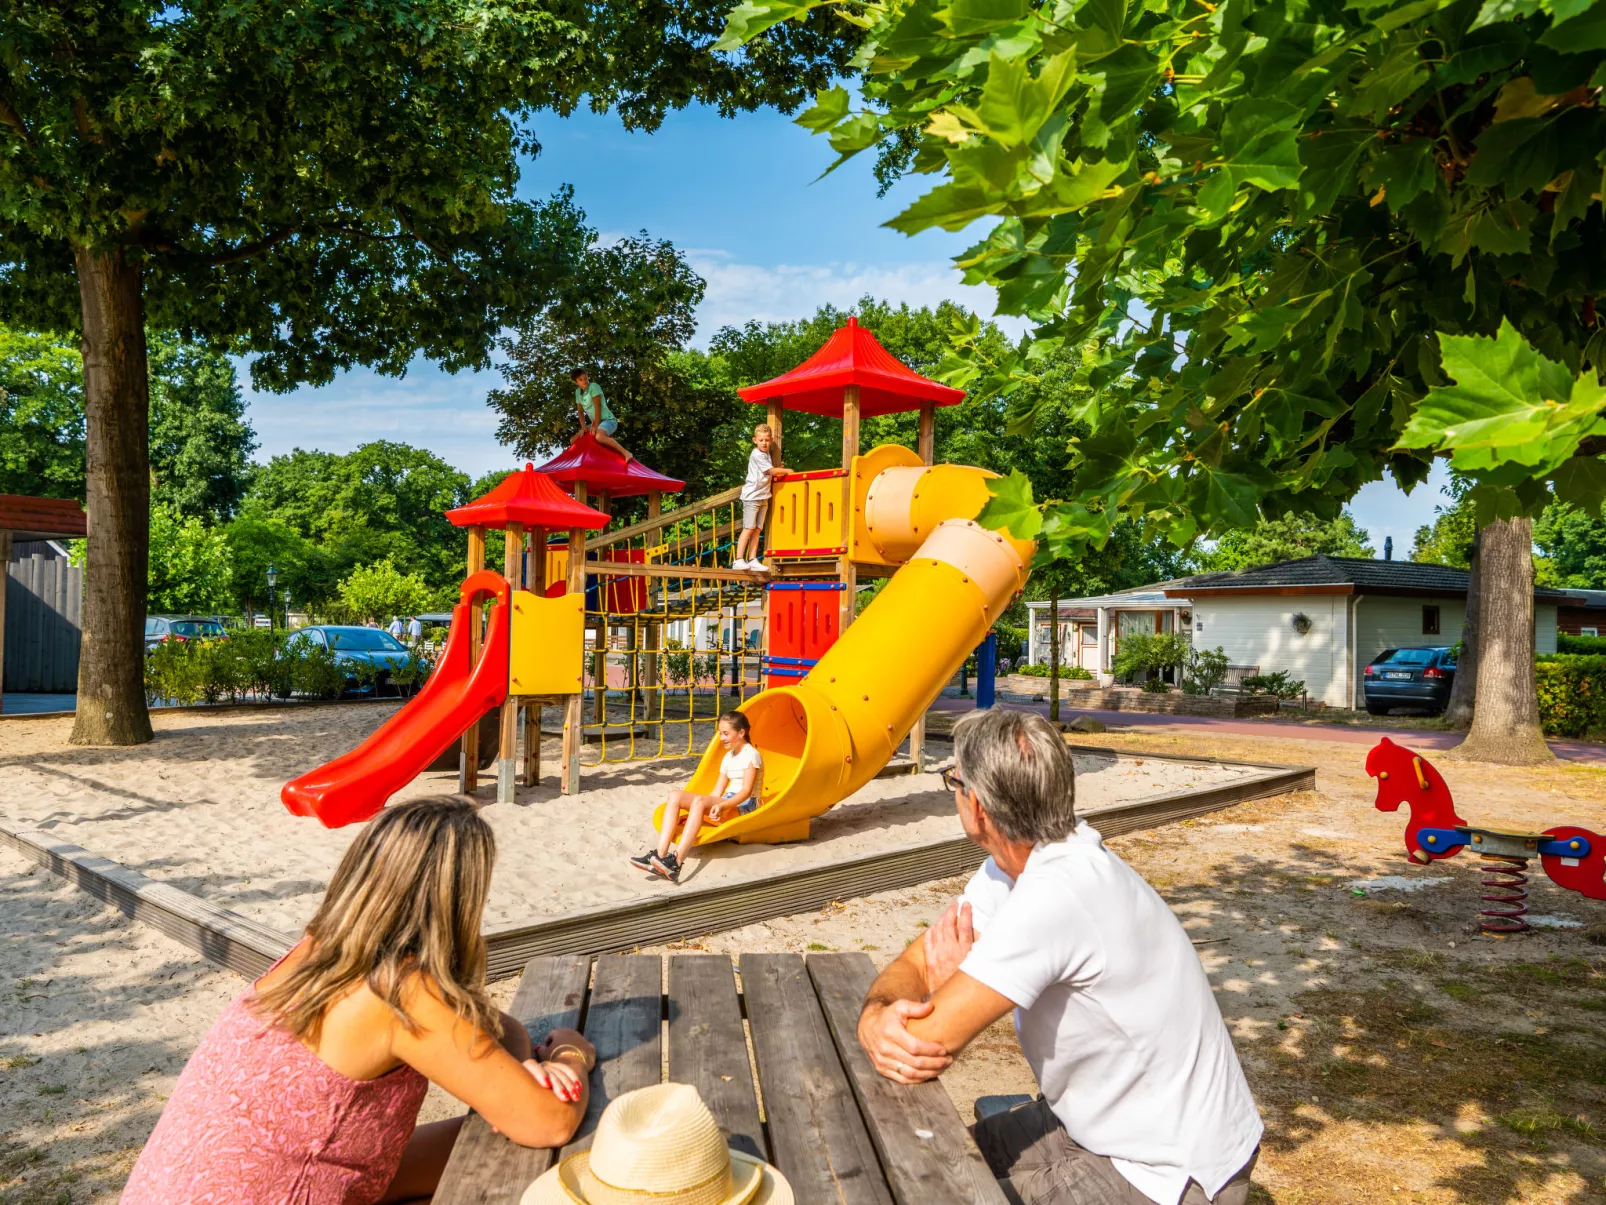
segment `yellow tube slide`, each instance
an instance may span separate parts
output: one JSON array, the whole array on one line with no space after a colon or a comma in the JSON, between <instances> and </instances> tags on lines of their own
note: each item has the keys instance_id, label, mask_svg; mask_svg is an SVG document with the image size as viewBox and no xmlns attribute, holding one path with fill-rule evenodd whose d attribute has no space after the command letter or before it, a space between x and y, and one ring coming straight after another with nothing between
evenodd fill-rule
<instances>
[{"instance_id":1,"label":"yellow tube slide","mask_svg":"<svg viewBox=\"0 0 1606 1205\"><path fill-rule=\"evenodd\" d=\"M875 776L1025 583L1034 544L983 528L973 521L988 499L987 470L957 466L892 467L875 476L863 505L867 531L878 552L890 562L908 560L799 684L763 691L743 706L766 767L758 810L702 830L698 844L733 839L741 843L775 843L807 839L811 819L851 795ZM705 752L686 789L709 794L717 782L723 749L716 738ZM653 815L656 829L665 804Z\"/></svg>"}]
</instances>

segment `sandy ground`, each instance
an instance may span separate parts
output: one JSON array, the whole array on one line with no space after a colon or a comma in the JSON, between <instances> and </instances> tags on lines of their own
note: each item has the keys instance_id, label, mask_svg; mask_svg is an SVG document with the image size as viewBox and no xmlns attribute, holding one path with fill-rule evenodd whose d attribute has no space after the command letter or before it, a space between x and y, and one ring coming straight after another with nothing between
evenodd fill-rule
<instances>
[{"instance_id":1,"label":"sandy ground","mask_svg":"<svg viewBox=\"0 0 1606 1205\"><path fill-rule=\"evenodd\" d=\"M212 715L157 715L155 741L133 749L87 749L66 745L71 718L6 722L0 765L0 813L9 827L38 829L281 930L295 934L308 922L343 852L360 826L333 831L285 811L277 796L284 781L351 748L377 727L393 708L374 705ZM651 843L651 812L667 791L683 785L694 763L681 761L608 765L585 773L579 802L559 796L552 776L508 805L494 805L494 774L482 776L479 796L498 835L499 857L485 924L489 931L673 889L629 867L625 860ZM808 843L783 846L711 846L682 879L682 889L709 887L962 834L937 773L875 780L850 801L817 820ZM1084 757L1078 767L1082 803L1086 810L1248 777L1245 769ZM423 774L396 799L456 790L456 774ZM560 746L549 739L542 748L547 769L555 768ZM952 746L932 741L930 753L940 763Z\"/></svg>"},{"instance_id":2,"label":"sandy ground","mask_svg":"<svg viewBox=\"0 0 1606 1205\"><path fill-rule=\"evenodd\" d=\"M1253 1200L1288 1205L1365 1205L1385 1201L1534 1205L1606 1203L1606 949L1588 942L1589 925L1606 928L1606 908L1535 878L1531 900L1535 914L1572 925L1501 940L1476 934L1477 868L1464 857L1422 869L1402 859L1403 816L1375 812L1359 749L1339 742L1113 732L1088 739L1131 750L1317 764L1319 790L1241 805L1212 816L1111 842L1166 897L1195 938L1268 1127ZM242 981L120 917L0 849L0 1200L9 1204L112 1201L186 1056ZM853 900L672 947L702 951L861 949L883 962L939 914L959 885L953 881ZM1606 771L1577 767L1518 770L1441 762L1463 813L1476 823L1524 828L1571 822L1606 832ZM998 1025L969 1048L942 1082L967 1118L977 1095L1031 1091L1031 1079L1007 1025ZM455 1112L455 1103L432 1092L426 1116Z\"/></svg>"}]
</instances>

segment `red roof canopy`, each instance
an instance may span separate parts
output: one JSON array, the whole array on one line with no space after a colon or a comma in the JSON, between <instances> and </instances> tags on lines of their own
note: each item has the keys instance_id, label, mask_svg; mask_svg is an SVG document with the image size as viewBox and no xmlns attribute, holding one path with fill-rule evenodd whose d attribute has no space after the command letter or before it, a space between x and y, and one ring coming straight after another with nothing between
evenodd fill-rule
<instances>
[{"instance_id":1,"label":"red roof canopy","mask_svg":"<svg viewBox=\"0 0 1606 1205\"><path fill-rule=\"evenodd\" d=\"M911 370L883 347L869 330L858 325L856 317L849 317L846 326L839 328L818 351L797 368L770 381L737 390L741 397L752 404L780 398L787 409L840 417L844 410L844 390L847 385L859 385L861 417L916 410L923 403L952 406L964 398L964 391L939 384Z\"/></svg>"},{"instance_id":2,"label":"red roof canopy","mask_svg":"<svg viewBox=\"0 0 1606 1205\"><path fill-rule=\"evenodd\" d=\"M27 539L49 539L80 538L87 536L87 515L78 501L27 496L0 494L0 530L11 530L15 536Z\"/></svg>"},{"instance_id":3,"label":"red roof canopy","mask_svg":"<svg viewBox=\"0 0 1606 1205\"><path fill-rule=\"evenodd\" d=\"M514 472L481 498L446 512L448 520L459 527L478 526L504 530L515 523L528 527L601 529L607 525L609 517L565 494L552 479L527 464L524 469Z\"/></svg>"},{"instance_id":4,"label":"red roof canopy","mask_svg":"<svg viewBox=\"0 0 1606 1205\"><path fill-rule=\"evenodd\" d=\"M633 458L627 463L616 453L601 447L589 431L579 437L563 452L535 470L565 485L583 481L590 490L608 490L612 497L626 497L652 492L680 492L686 482L664 476Z\"/></svg>"}]
</instances>

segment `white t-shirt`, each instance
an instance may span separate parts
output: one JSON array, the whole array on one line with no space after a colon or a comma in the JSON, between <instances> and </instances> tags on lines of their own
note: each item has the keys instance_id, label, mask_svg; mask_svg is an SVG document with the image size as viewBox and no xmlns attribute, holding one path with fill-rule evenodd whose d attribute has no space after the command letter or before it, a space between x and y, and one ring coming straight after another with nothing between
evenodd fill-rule
<instances>
[{"instance_id":1,"label":"white t-shirt","mask_svg":"<svg viewBox=\"0 0 1606 1205\"><path fill-rule=\"evenodd\" d=\"M759 798L763 775L763 761L758 749L750 743L739 750L725 753L721 762L721 773L727 777L728 784L723 798L729 798L741 791L746 770L752 768L757 771L749 798L756 802Z\"/></svg>"},{"instance_id":2,"label":"white t-shirt","mask_svg":"<svg viewBox=\"0 0 1606 1205\"><path fill-rule=\"evenodd\" d=\"M751 502L769 499L771 495L771 480L770 473L773 467L772 457L755 446L749 456L746 479L740 497L743 502Z\"/></svg>"},{"instance_id":3,"label":"white t-shirt","mask_svg":"<svg viewBox=\"0 0 1606 1205\"><path fill-rule=\"evenodd\" d=\"M1047 1102L1079 1146L1110 1159L1131 1185L1160 1205L1176 1205L1192 1177L1212 1198L1249 1158L1263 1134L1261 1120L1197 953L1175 915L1149 884L1103 844L1100 834L1083 821L1066 840L1037 847L1014 883L989 858L964 889L979 937L959 969L1017 1004L1015 1023L1021 1046Z\"/></svg>"}]
</instances>

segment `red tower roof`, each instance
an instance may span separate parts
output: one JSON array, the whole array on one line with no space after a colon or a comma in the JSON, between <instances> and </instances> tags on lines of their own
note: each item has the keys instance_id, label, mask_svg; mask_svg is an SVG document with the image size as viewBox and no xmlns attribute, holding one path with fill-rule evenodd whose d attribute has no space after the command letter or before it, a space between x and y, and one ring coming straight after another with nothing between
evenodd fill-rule
<instances>
[{"instance_id":1,"label":"red tower roof","mask_svg":"<svg viewBox=\"0 0 1606 1205\"><path fill-rule=\"evenodd\" d=\"M916 410L926 401L938 405L955 405L965 396L964 391L939 384L911 370L883 347L869 330L859 326L855 317L849 317L846 326L839 328L820 349L800 366L770 381L737 390L740 396L750 404L782 398L785 408L840 418L844 410L844 387L859 385L861 417Z\"/></svg>"},{"instance_id":2,"label":"red tower roof","mask_svg":"<svg viewBox=\"0 0 1606 1205\"><path fill-rule=\"evenodd\" d=\"M481 498L446 512L448 520L459 527L477 526L506 530L510 524L557 529L602 529L609 521L606 515L564 493L552 479L527 464L524 469L514 472Z\"/></svg>"},{"instance_id":3,"label":"red tower roof","mask_svg":"<svg viewBox=\"0 0 1606 1205\"><path fill-rule=\"evenodd\" d=\"M684 489L685 482L664 476L633 458L627 463L616 453L601 447L591 433L587 432L579 437L564 451L535 470L565 485L583 481L589 489L609 491L612 497L634 496L654 491L678 492Z\"/></svg>"},{"instance_id":4,"label":"red tower roof","mask_svg":"<svg viewBox=\"0 0 1606 1205\"><path fill-rule=\"evenodd\" d=\"M87 535L87 516L82 506L76 500L0 494L0 529L9 530L23 539L55 539L83 537Z\"/></svg>"}]
</instances>

